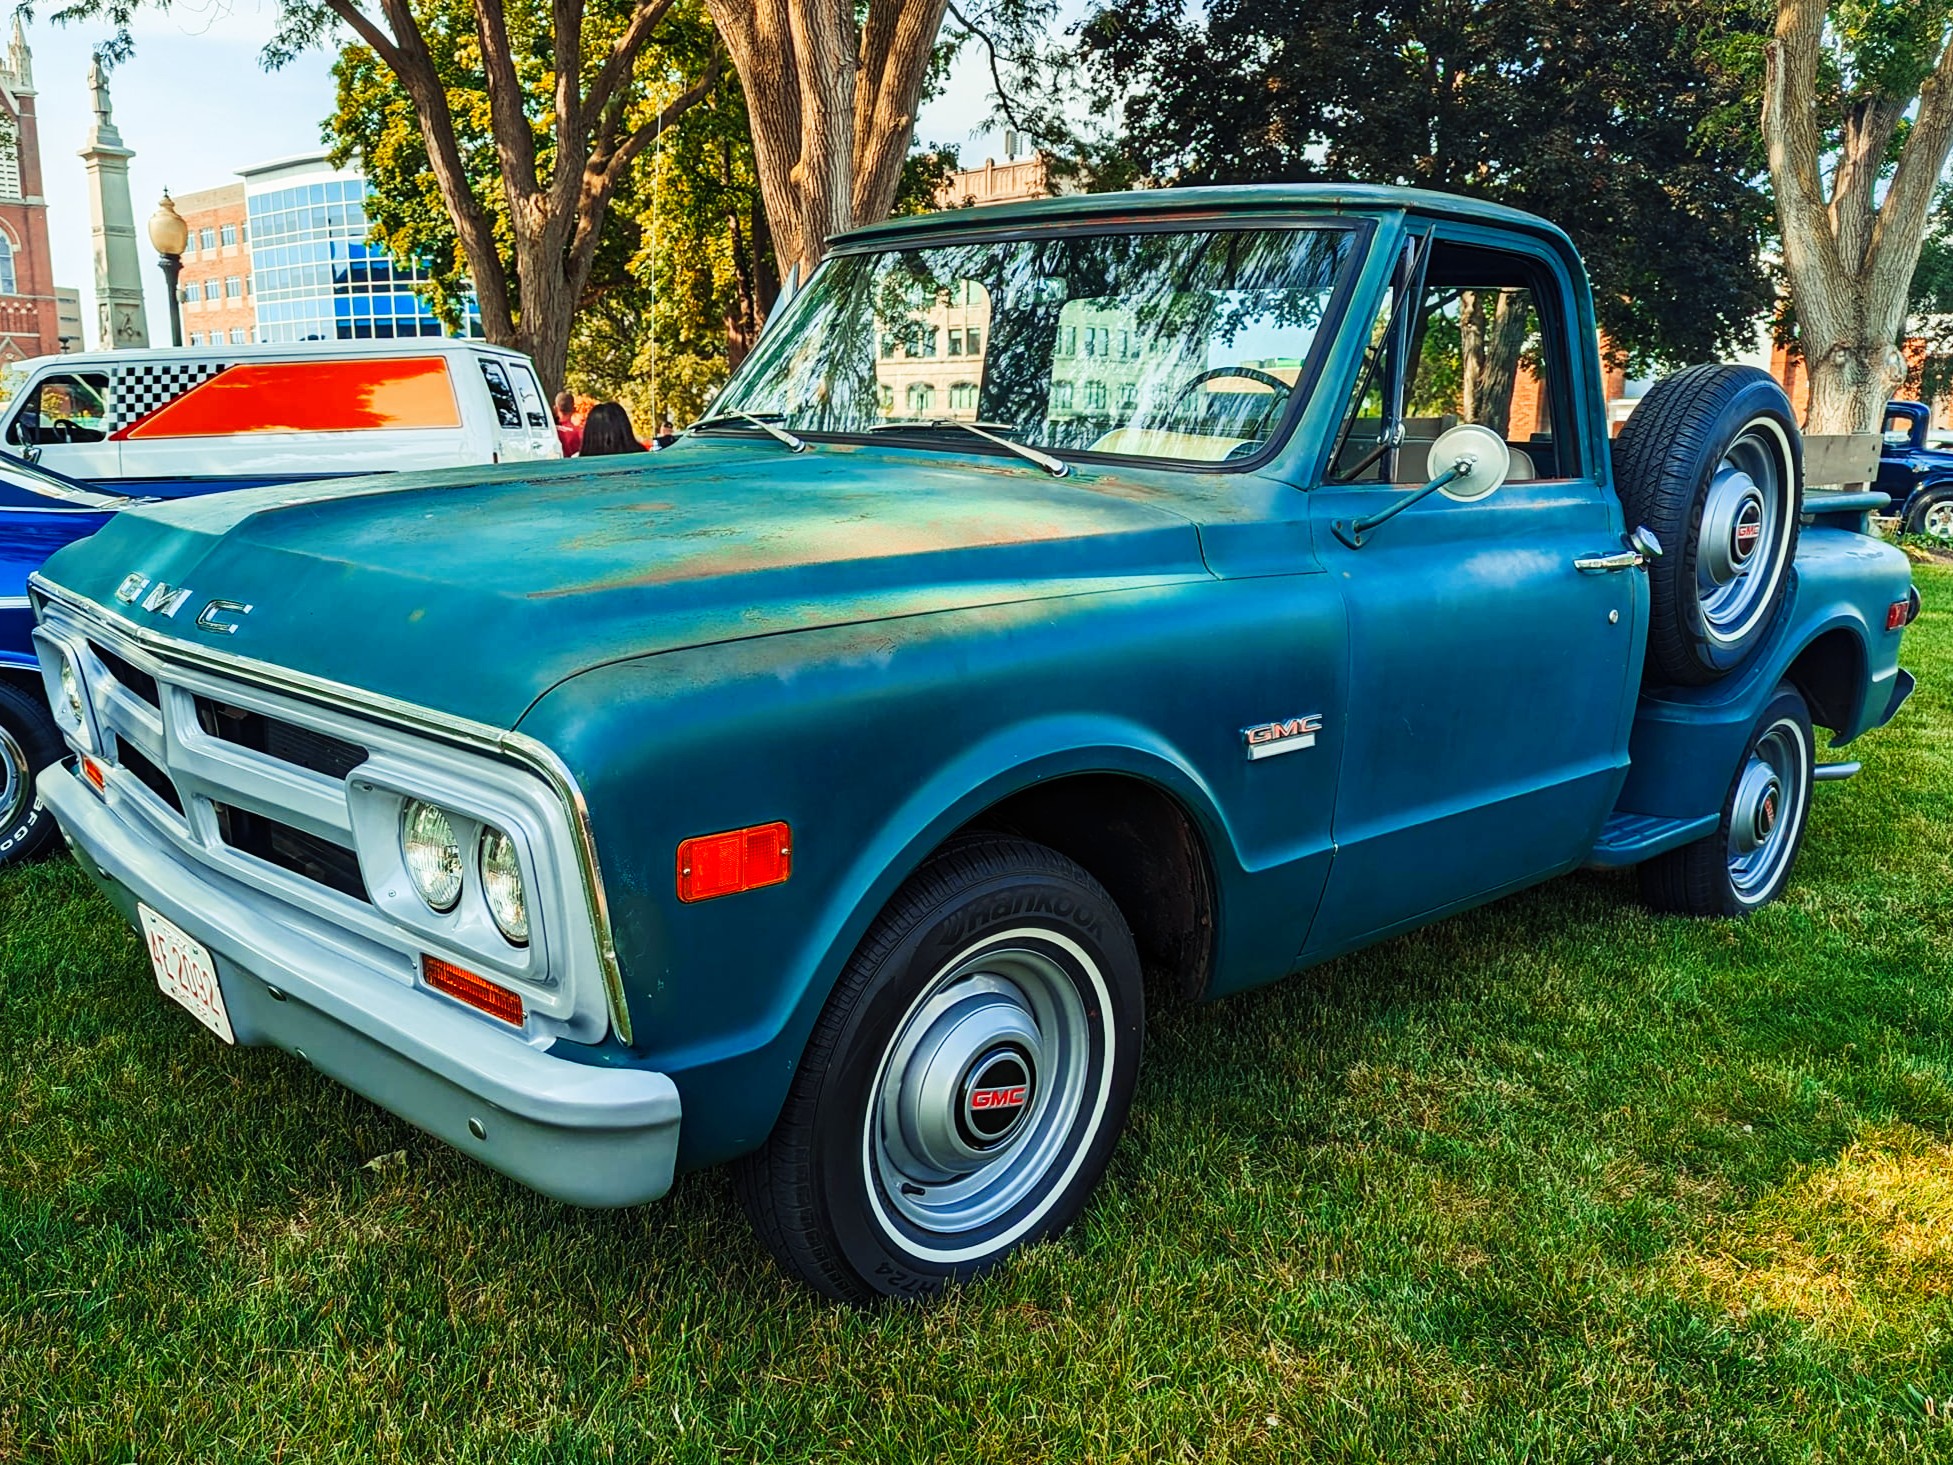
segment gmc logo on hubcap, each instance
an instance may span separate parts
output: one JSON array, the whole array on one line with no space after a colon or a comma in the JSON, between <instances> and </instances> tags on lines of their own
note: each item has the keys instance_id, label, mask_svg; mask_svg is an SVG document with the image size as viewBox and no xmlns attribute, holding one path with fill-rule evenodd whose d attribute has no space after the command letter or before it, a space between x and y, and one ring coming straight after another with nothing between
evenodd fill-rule
<instances>
[{"instance_id":1,"label":"gmc logo on hubcap","mask_svg":"<svg viewBox=\"0 0 1953 1465\"><path fill-rule=\"evenodd\" d=\"M1022 1108L1028 1100L1028 1085L1020 1085L1009 1087L974 1090L970 1097L970 1107L973 1111Z\"/></svg>"}]
</instances>

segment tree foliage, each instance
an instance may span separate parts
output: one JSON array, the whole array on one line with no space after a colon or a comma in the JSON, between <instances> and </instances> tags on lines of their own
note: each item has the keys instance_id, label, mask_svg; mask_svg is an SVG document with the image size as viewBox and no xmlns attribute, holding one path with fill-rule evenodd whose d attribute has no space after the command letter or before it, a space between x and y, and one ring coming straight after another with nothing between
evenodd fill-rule
<instances>
[{"instance_id":1,"label":"tree foliage","mask_svg":"<svg viewBox=\"0 0 1953 1465\"><path fill-rule=\"evenodd\" d=\"M1756 148L1728 119L1743 97L1742 77L1716 60L1715 49L1752 21L1753 7L1736 0L1507 0L1495 5L1458 0L1318 0L1217 0L1191 15L1182 0L1099 0L1082 25L1078 47L1093 114L1119 122L1076 139L1099 186L1141 179L1173 184L1330 180L1414 184L1528 208L1563 226L1581 248L1595 279L1597 314L1614 348L1635 362L1703 360L1747 340L1752 321L1771 301L1759 250L1770 208L1755 178ZM1047 107L1041 130L1059 131Z\"/></svg>"},{"instance_id":2,"label":"tree foliage","mask_svg":"<svg viewBox=\"0 0 1953 1465\"><path fill-rule=\"evenodd\" d=\"M598 256L612 199L644 150L717 85L717 50L686 64L686 37L710 38L679 0L279 0L278 29L263 54L267 66L283 65L309 46L340 42L349 31L363 52L341 84L371 93L378 68L395 78L420 135L427 186L448 214L487 337L530 353L547 387L560 383L571 325ZM169 0L68 0L56 20L107 20L117 33L101 50L112 58L131 53L130 27L143 5L165 9ZM397 149L406 143L397 129L378 139ZM455 270L448 272L450 308Z\"/></svg>"}]
</instances>

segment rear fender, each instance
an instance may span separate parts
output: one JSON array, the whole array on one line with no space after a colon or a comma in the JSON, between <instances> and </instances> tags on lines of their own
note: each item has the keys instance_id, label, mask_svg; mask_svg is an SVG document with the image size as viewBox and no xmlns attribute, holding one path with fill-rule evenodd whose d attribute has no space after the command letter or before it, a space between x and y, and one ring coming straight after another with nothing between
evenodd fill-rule
<instances>
[{"instance_id":1,"label":"rear fender","mask_svg":"<svg viewBox=\"0 0 1953 1465\"><path fill-rule=\"evenodd\" d=\"M1778 686L1788 680L1803 692L1819 725L1832 729L1831 747L1840 747L1885 721L1895 709L1902 680L1897 661L1902 633L1885 630L1886 611L1910 592L1910 568L1903 554L1881 541L1839 529L1813 527L1801 539L1796 570L1777 629L1746 665L1705 688L1652 688L1641 696L1630 738L1630 771L1617 804L1618 811L1677 819L1698 818L1720 810L1752 727Z\"/></svg>"}]
</instances>

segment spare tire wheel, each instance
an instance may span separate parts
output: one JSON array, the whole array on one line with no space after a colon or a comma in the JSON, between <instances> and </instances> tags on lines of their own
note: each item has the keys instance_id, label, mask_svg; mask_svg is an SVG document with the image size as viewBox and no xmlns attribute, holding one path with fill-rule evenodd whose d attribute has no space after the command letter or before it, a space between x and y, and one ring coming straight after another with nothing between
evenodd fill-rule
<instances>
[{"instance_id":1,"label":"spare tire wheel","mask_svg":"<svg viewBox=\"0 0 1953 1465\"><path fill-rule=\"evenodd\" d=\"M1802 493L1802 443L1788 398L1773 377L1754 367L1704 364L1659 381L1636 408L1613 445L1615 475L1630 527L1646 525L1667 551L1649 565L1652 604L1646 681L1704 685L1735 668L1767 637L1784 602L1799 533Z\"/></svg>"}]
</instances>

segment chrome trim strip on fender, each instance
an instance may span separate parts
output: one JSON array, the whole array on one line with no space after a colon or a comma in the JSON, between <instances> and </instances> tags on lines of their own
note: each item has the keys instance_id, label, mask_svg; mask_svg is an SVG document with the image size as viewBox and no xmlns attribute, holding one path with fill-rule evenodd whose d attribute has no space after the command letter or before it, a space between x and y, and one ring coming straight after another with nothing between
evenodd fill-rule
<instances>
[{"instance_id":1,"label":"chrome trim strip on fender","mask_svg":"<svg viewBox=\"0 0 1953 1465\"><path fill-rule=\"evenodd\" d=\"M163 636L97 604L76 597L38 571L29 576L29 587L85 621L93 620L115 634L132 638L154 655L234 677L331 708L352 708L410 731L511 758L543 777L570 811L584 890L613 1028L622 1044L631 1045L632 1031L587 804L572 774L557 754L537 739L343 684Z\"/></svg>"},{"instance_id":2,"label":"chrome trim strip on fender","mask_svg":"<svg viewBox=\"0 0 1953 1465\"><path fill-rule=\"evenodd\" d=\"M26 596L0 596L0 610L16 610L30 608L31 600Z\"/></svg>"}]
</instances>

